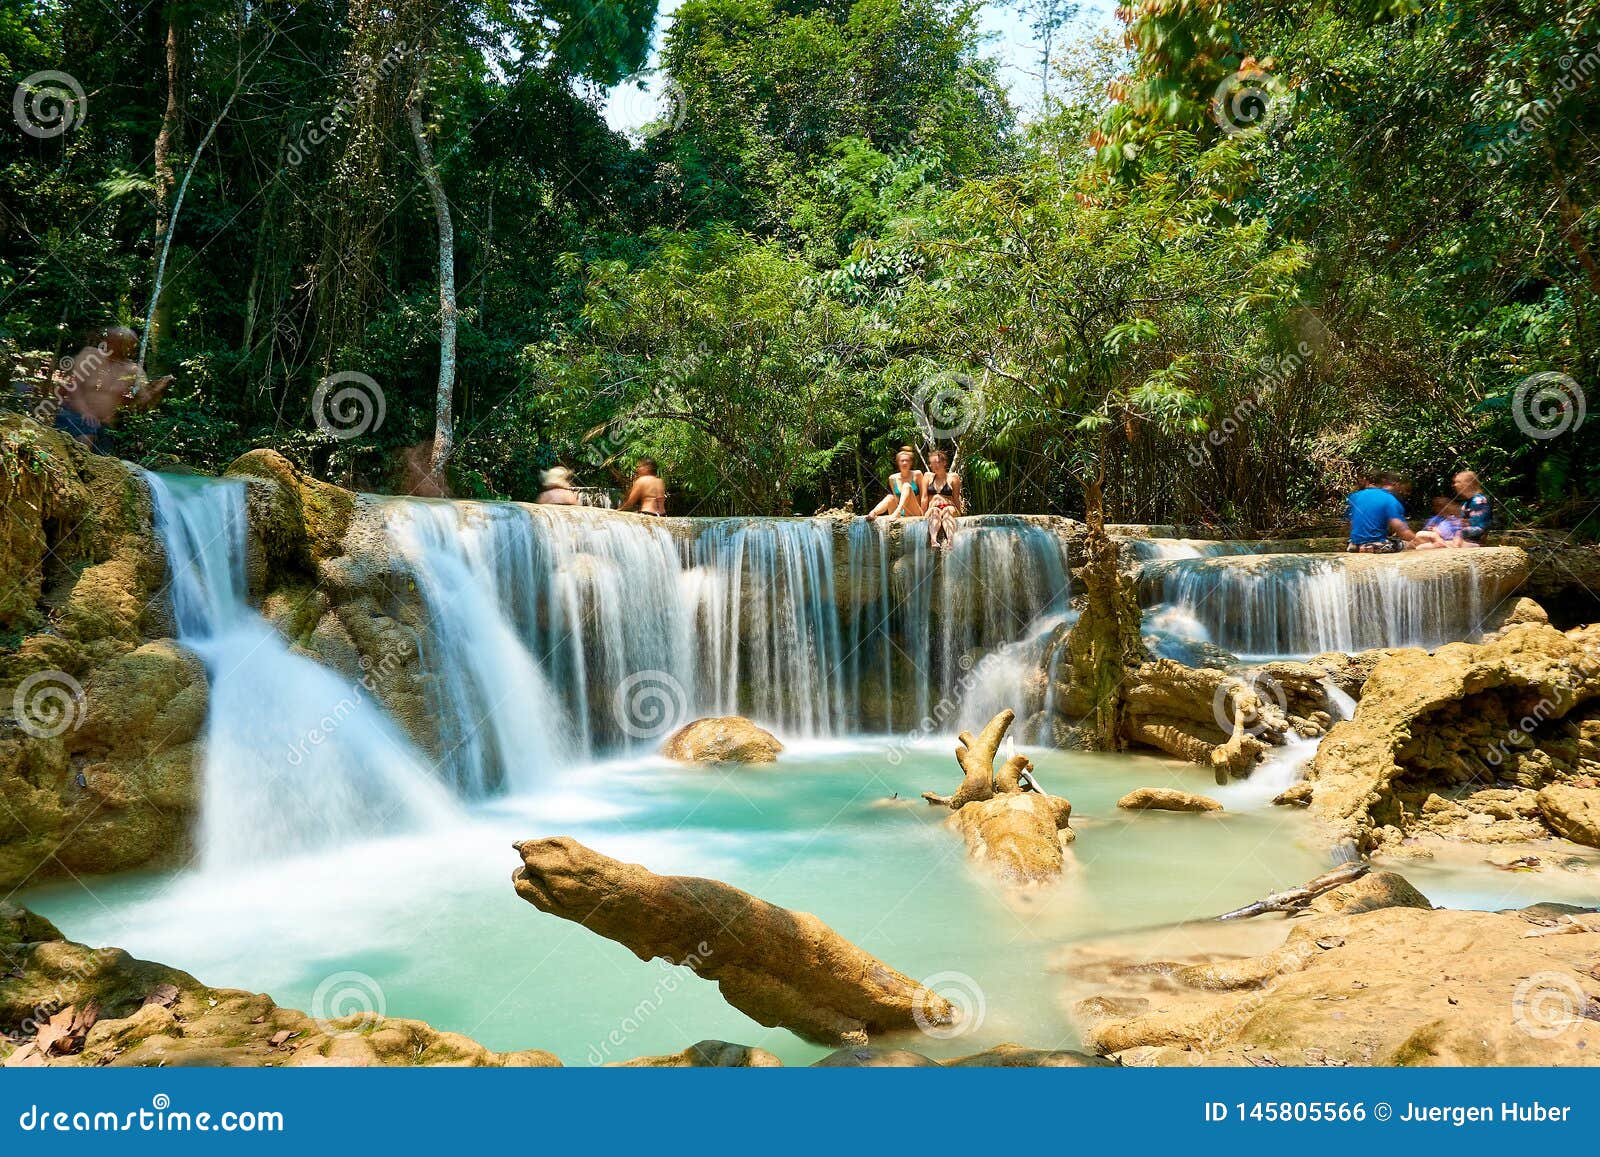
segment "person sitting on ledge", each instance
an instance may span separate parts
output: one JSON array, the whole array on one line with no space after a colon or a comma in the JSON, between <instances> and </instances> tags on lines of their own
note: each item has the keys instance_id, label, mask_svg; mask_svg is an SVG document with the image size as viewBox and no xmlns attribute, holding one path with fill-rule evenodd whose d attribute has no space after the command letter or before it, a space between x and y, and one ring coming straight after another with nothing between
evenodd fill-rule
<instances>
[{"instance_id":1,"label":"person sitting on ledge","mask_svg":"<svg viewBox=\"0 0 1600 1157\"><path fill-rule=\"evenodd\" d=\"M927 499L927 515L930 546L934 549L949 548L953 542L957 518L964 508L960 475L949 472L949 456L944 450L934 449L928 456L929 471L924 474L922 479Z\"/></svg>"},{"instance_id":2,"label":"person sitting on ledge","mask_svg":"<svg viewBox=\"0 0 1600 1157\"><path fill-rule=\"evenodd\" d=\"M1492 523L1492 505L1489 496L1485 493L1475 472L1463 469L1454 476L1453 483L1460 500L1465 524L1462 535L1465 544L1484 546Z\"/></svg>"},{"instance_id":3,"label":"person sitting on ledge","mask_svg":"<svg viewBox=\"0 0 1600 1157\"><path fill-rule=\"evenodd\" d=\"M170 375L149 381L136 361L139 340L132 329L118 326L95 331L71 361L69 377L56 391L60 403L53 425L99 455L114 453L112 427L122 409L148 410L158 402L173 379Z\"/></svg>"},{"instance_id":4,"label":"person sitting on ledge","mask_svg":"<svg viewBox=\"0 0 1600 1157\"><path fill-rule=\"evenodd\" d=\"M1462 536L1464 525L1461 506L1443 495L1433 499L1434 514L1414 536L1412 548L1419 550L1462 547L1464 543Z\"/></svg>"},{"instance_id":5,"label":"person sitting on ledge","mask_svg":"<svg viewBox=\"0 0 1600 1157\"><path fill-rule=\"evenodd\" d=\"M644 457L637 460L635 480L620 508L623 511L630 511L637 505L641 514L665 518L665 498L666 490L664 482L657 474L657 464L653 458Z\"/></svg>"},{"instance_id":6,"label":"person sitting on ledge","mask_svg":"<svg viewBox=\"0 0 1600 1157\"><path fill-rule=\"evenodd\" d=\"M897 471L888 478L888 494L865 516L870 522L885 514L892 518L921 516L924 512L922 504L922 476L915 470L915 452L908 446L904 446L896 453L895 460Z\"/></svg>"},{"instance_id":7,"label":"person sitting on ledge","mask_svg":"<svg viewBox=\"0 0 1600 1157\"><path fill-rule=\"evenodd\" d=\"M537 504L581 505L580 498L573 484L571 472L567 468L557 465L543 472L541 483L542 488L537 500Z\"/></svg>"},{"instance_id":8,"label":"person sitting on ledge","mask_svg":"<svg viewBox=\"0 0 1600 1157\"><path fill-rule=\"evenodd\" d=\"M1353 553L1389 553L1404 549L1415 537L1406 521L1404 507L1396 492L1402 485L1402 478L1390 472L1381 472L1368 479L1367 485L1347 497L1347 517L1350 529L1347 551Z\"/></svg>"}]
</instances>

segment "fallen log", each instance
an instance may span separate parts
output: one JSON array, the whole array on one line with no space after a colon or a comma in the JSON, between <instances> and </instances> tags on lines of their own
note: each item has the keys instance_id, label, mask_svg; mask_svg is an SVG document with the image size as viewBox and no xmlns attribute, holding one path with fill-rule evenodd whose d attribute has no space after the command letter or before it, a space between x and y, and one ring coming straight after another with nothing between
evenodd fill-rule
<instances>
[{"instance_id":1,"label":"fallen log","mask_svg":"<svg viewBox=\"0 0 1600 1157\"><path fill-rule=\"evenodd\" d=\"M816 1044L865 1045L871 1036L895 1030L954 1025L960 1011L946 999L858 948L814 915L781 908L723 882L698 877L663 876L603 855L567 837L528 840L514 845L524 863L512 876L517 894L542 911L571 920L623 945L642 960L661 957L717 984L724 999L762 1025L783 1027Z\"/></svg>"},{"instance_id":2,"label":"fallen log","mask_svg":"<svg viewBox=\"0 0 1600 1157\"><path fill-rule=\"evenodd\" d=\"M1262 899L1216 917L1218 921L1249 918L1267 913L1295 911L1304 906L1317 896L1362 877L1371 869L1367 862L1352 862L1343 864L1296 888L1270 894Z\"/></svg>"}]
</instances>

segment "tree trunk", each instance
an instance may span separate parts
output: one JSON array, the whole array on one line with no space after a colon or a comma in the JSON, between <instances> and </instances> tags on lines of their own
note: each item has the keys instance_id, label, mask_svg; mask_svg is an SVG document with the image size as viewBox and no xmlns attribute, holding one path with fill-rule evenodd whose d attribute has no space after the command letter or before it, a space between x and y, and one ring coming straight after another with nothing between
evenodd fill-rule
<instances>
[{"instance_id":1,"label":"tree trunk","mask_svg":"<svg viewBox=\"0 0 1600 1157\"><path fill-rule=\"evenodd\" d=\"M1118 565L1118 549L1105 532L1102 478L1096 476L1085 485L1085 517L1087 525L1083 548L1083 563L1074 573L1084 587L1084 607L1067 638L1071 675L1069 712L1080 716L1079 732L1084 740L1101 750L1116 750L1124 746L1125 692L1129 674L1149 657L1141 638L1141 614L1132 582L1121 575Z\"/></svg>"},{"instance_id":2,"label":"tree trunk","mask_svg":"<svg viewBox=\"0 0 1600 1157\"><path fill-rule=\"evenodd\" d=\"M176 180L173 159L179 128L179 92L180 66L176 21L169 15L166 32L164 53L166 81L166 98L161 122L154 148L156 215L154 242L158 262L165 253L168 234L172 224L172 199ZM152 311L145 329L144 340L148 347L158 343L160 329L164 328L164 312Z\"/></svg>"},{"instance_id":3,"label":"tree trunk","mask_svg":"<svg viewBox=\"0 0 1600 1157\"><path fill-rule=\"evenodd\" d=\"M453 448L453 395L456 365L457 310L454 267L454 235L449 205L425 135L418 95L415 91L407 105L407 113L424 180L432 197L439 232L440 366L436 398L436 422L430 469L440 480Z\"/></svg>"}]
</instances>

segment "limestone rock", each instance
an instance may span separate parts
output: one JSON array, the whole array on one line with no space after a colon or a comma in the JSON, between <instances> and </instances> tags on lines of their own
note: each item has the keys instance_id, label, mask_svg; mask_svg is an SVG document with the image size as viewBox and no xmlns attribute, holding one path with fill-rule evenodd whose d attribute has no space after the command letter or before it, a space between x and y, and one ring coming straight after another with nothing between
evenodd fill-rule
<instances>
[{"instance_id":1,"label":"limestone rock","mask_svg":"<svg viewBox=\"0 0 1600 1157\"><path fill-rule=\"evenodd\" d=\"M524 863L512 876L517 894L541 910L581 924L598 934L620 942L643 961L660 956L717 983L724 999L762 1025L785 1027L810 1041L827 1044L865 1044L871 1036L894 1030L954 1023L959 1013L948 1001L858 948L812 914L780 908L723 882L695 877L657 875L640 866L611 859L567 837L528 840L515 846Z\"/></svg>"},{"instance_id":2,"label":"limestone rock","mask_svg":"<svg viewBox=\"0 0 1600 1157\"><path fill-rule=\"evenodd\" d=\"M1581 788L1563 785L1552 785L1540 791L1536 798L1538 808L1552 830L1570 841L1600 849L1600 787Z\"/></svg>"},{"instance_id":3,"label":"limestone rock","mask_svg":"<svg viewBox=\"0 0 1600 1157\"><path fill-rule=\"evenodd\" d=\"M1353 915L1390 907L1433 908L1431 902L1402 876L1396 873L1383 871L1369 873L1353 881L1316 896L1309 902L1308 909L1315 913Z\"/></svg>"},{"instance_id":4,"label":"limestone rock","mask_svg":"<svg viewBox=\"0 0 1600 1157\"><path fill-rule=\"evenodd\" d=\"M919 1053L905 1049L860 1046L840 1049L813 1063L812 1067L892 1067L897 1068L920 1067L940 1067L938 1062Z\"/></svg>"},{"instance_id":5,"label":"limestone rock","mask_svg":"<svg viewBox=\"0 0 1600 1157\"><path fill-rule=\"evenodd\" d=\"M970 859L1013 886L1049 885L1059 879L1064 866L1064 846L1075 838L1070 826L1071 804L1063 798L1039 792L1015 792L965 804L945 822L963 835Z\"/></svg>"},{"instance_id":6,"label":"limestone rock","mask_svg":"<svg viewBox=\"0 0 1600 1157\"><path fill-rule=\"evenodd\" d=\"M1004 1043L981 1052L941 1062L946 1067L1108 1067L1113 1063L1104 1058L1070 1050L1029 1048L1011 1043Z\"/></svg>"},{"instance_id":7,"label":"limestone rock","mask_svg":"<svg viewBox=\"0 0 1600 1157\"><path fill-rule=\"evenodd\" d=\"M1573 780L1592 768L1586 736L1600 695L1600 632L1593 628L1565 633L1536 622L1508 628L1502 637L1486 644L1449 644L1431 655L1419 650L1395 650L1373 668L1353 719L1334 725L1308 770L1314 813L1364 850L1392 843L1416 827L1494 842L1537 835L1537 823L1510 800L1479 799L1469 790L1530 791Z\"/></svg>"},{"instance_id":8,"label":"limestone rock","mask_svg":"<svg viewBox=\"0 0 1600 1157\"><path fill-rule=\"evenodd\" d=\"M759 1048L714 1040L705 1040L692 1045L677 1054L639 1057L616 1063L609 1067L670 1068L693 1067L782 1067L782 1061L770 1052Z\"/></svg>"},{"instance_id":9,"label":"limestone rock","mask_svg":"<svg viewBox=\"0 0 1600 1157\"><path fill-rule=\"evenodd\" d=\"M1211 812L1223 810L1223 805L1211 798L1175 789L1150 787L1135 789L1117 801L1117 808L1131 810L1160 810L1186 812Z\"/></svg>"},{"instance_id":10,"label":"limestone rock","mask_svg":"<svg viewBox=\"0 0 1600 1157\"><path fill-rule=\"evenodd\" d=\"M679 762L721 764L727 763L746 764L773 763L784 746L769 732L741 716L705 717L686 724L669 736L662 748L662 754Z\"/></svg>"},{"instance_id":11,"label":"limestone rock","mask_svg":"<svg viewBox=\"0 0 1600 1157\"><path fill-rule=\"evenodd\" d=\"M1284 945L1261 957L1163 974L1159 983L1143 980L1151 1007L1133 1015L1108 1015L1084 1025L1086 1042L1099 1054L1134 1055L1157 1064L1246 1065L1261 1057L1282 1065L1600 1065L1600 982L1588 971L1600 950L1600 932L1574 926L1570 935L1528 936L1534 925L1521 915L1398 907L1354 914L1316 915L1294 924ZM1232 982L1220 982L1219 971L1228 971Z\"/></svg>"}]
</instances>

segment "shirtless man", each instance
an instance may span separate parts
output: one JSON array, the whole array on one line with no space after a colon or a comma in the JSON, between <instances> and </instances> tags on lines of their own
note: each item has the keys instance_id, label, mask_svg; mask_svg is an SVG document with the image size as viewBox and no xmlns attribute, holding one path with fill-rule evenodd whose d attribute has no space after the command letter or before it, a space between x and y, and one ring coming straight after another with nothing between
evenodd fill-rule
<instances>
[{"instance_id":1,"label":"shirtless man","mask_svg":"<svg viewBox=\"0 0 1600 1157\"><path fill-rule=\"evenodd\" d=\"M620 509L627 512L637 506L640 513L660 517L665 517L665 484L658 475L655 461L650 458L641 458L636 467L636 476L632 486Z\"/></svg>"},{"instance_id":2,"label":"shirtless man","mask_svg":"<svg viewBox=\"0 0 1600 1157\"><path fill-rule=\"evenodd\" d=\"M145 379L135 360L138 342L135 332L125 327L110 327L91 334L88 343L73 357L68 380L56 390L61 404L54 421L55 426L98 454L112 453L111 427L123 407L146 411L158 402L173 379L170 375L152 381Z\"/></svg>"}]
</instances>

